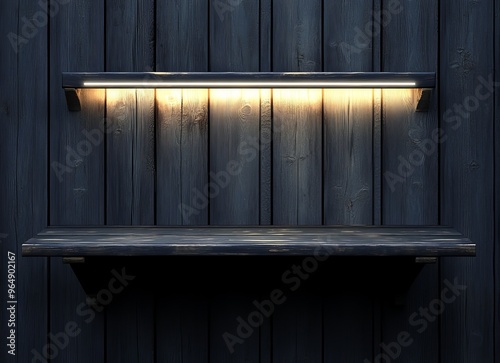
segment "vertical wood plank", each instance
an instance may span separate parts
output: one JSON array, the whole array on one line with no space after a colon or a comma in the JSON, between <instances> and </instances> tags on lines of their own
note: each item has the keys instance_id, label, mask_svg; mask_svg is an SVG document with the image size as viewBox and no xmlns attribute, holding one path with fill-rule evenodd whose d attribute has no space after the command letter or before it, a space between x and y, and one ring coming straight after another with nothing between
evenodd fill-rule
<instances>
[{"instance_id":1,"label":"vertical wood plank","mask_svg":"<svg viewBox=\"0 0 500 363\"><path fill-rule=\"evenodd\" d=\"M259 90L217 90L210 90L210 181L204 191L210 203L210 225L255 225L259 223L259 123L260 111Z\"/></svg>"},{"instance_id":2,"label":"vertical wood plank","mask_svg":"<svg viewBox=\"0 0 500 363\"><path fill-rule=\"evenodd\" d=\"M273 90L273 119L274 123L273 134L273 224L296 225L322 224L322 173L321 169L322 157L322 144L321 140L322 120L322 90Z\"/></svg>"},{"instance_id":3,"label":"vertical wood plank","mask_svg":"<svg viewBox=\"0 0 500 363\"><path fill-rule=\"evenodd\" d=\"M340 225L361 224L372 224L374 204L373 191L373 151L375 147L372 142L373 134L373 90L324 90L323 110L324 114L323 140L324 144L324 200L324 223ZM324 296L323 338L326 343L323 348L325 361L338 361L361 362L366 358L371 359L373 350L373 297L368 294L354 294L343 292ZM335 2L324 0L324 71L371 71L374 60L372 48L376 46L374 37L369 37L367 42L358 39L358 29L363 30L373 18L373 1Z\"/></svg>"},{"instance_id":4,"label":"vertical wood plank","mask_svg":"<svg viewBox=\"0 0 500 363\"><path fill-rule=\"evenodd\" d=\"M40 348L45 345L48 327L48 258L28 259L21 258L21 244L47 226L47 187L48 157L47 153L48 127L48 99L46 91L48 87L48 66L47 62L48 46L48 36L47 27L39 29L38 35L22 48L18 54L18 70L17 77L18 83L19 117L17 139L17 175L16 179L18 208L16 221L17 253L17 289L18 293L17 352L18 362L31 361L33 354L31 350L35 349L44 354ZM42 8L39 4L31 1L20 1L20 15L34 14ZM33 301L37 301L27 309L25 305Z\"/></svg>"},{"instance_id":5,"label":"vertical wood plank","mask_svg":"<svg viewBox=\"0 0 500 363\"><path fill-rule=\"evenodd\" d=\"M131 285L122 293L114 298L111 304L106 309L106 362L154 362L155 353L154 349L155 333L155 315L153 293L142 286L136 285Z\"/></svg>"},{"instance_id":6,"label":"vertical wood plank","mask_svg":"<svg viewBox=\"0 0 500 363\"><path fill-rule=\"evenodd\" d=\"M323 220L322 205L322 90L273 90L273 223L294 225L301 224L321 224ZM310 1L297 0L291 1L273 1L273 71L322 71L322 5L320 0ZM322 302L320 297L306 292L296 292L284 305L277 309L273 317L272 333L273 339L273 362L320 362L322 358Z\"/></svg>"},{"instance_id":7,"label":"vertical wood plank","mask_svg":"<svg viewBox=\"0 0 500 363\"><path fill-rule=\"evenodd\" d=\"M157 90L157 224L162 225L208 225L209 206L199 197L208 181L208 90ZM164 288L167 293L158 294L156 300L156 358L158 363L205 362L209 360L208 317L208 301L206 293L199 291L199 295L176 287ZM188 2L180 0L170 0L156 2L156 37L157 41L156 58L156 71L208 71L208 36L209 2L202 0L196 0Z\"/></svg>"},{"instance_id":8,"label":"vertical wood plank","mask_svg":"<svg viewBox=\"0 0 500 363\"><path fill-rule=\"evenodd\" d=\"M259 202L259 139L260 95L259 90L210 90L210 180L210 225L254 225L259 224L260 207ZM259 23L260 12L259 2L238 1L234 2L212 1L210 8L210 50L210 71L258 71L260 66ZM259 361L259 332L255 332L231 353L221 335L225 332L233 332L237 323L236 318L248 314L247 310L253 300L257 296L251 288L236 291L237 285L221 280L210 300L210 361L226 362Z\"/></svg>"},{"instance_id":9,"label":"vertical wood plank","mask_svg":"<svg viewBox=\"0 0 500 363\"><path fill-rule=\"evenodd\" d=\"M373 173L373 224L378 226L382 224L382 166L382 89L374 89L373 92ZM380 72L382 68L382 59L381 55L382 49L382 30L378 34L374 33L372 40L372 72ZM380 12L382 7L382 0L373 0L373 14L376 14Z\"/></svg>"},{"instance_id":10,"label":"vertical wood plank","mask_svg":"<svg viewBox=\"0 0 500 363\"><path fill-rule=\"evenodd\" d=\"M260 104L258 90L210 90L210 178L207 190L210 201L210 223L215 225L226 224L251 224L255 225L259 223L259 156L258 152ZM210 71L259 71L259 4L255 2L240 2L225 13L221 20L216 1L210 9Z\"/></svg>"},{"instance_id":11,"label":"vertical wood plank","mask_svg":"<svg viewBox=\"0 0 500 363\"><path fill-rule=\"evenodd\" d=\"M208 323L207 319L208 315L208 303L205 296L194 293L182 293L169 291L167 296L161 295L158 301L157 310L157 353L156 362L180 363L187 362L208 362L207 346L208 338Z\"/></svg>"},{"instance_id":12,"label":"vertical wood plank","mask_svg":"<svg viewBox=\"0 0 500 363\"><path fill-rule=\"evenodd\" d=\"M8 251L15 253L18 261L20 257L17 253L16 219L18 215L17 194L17 178L18 142L17 138L19 129L18 74L18 47L14 48L5 39L2 45L2 55L0 59L0 77L2 84L0 88L0 124L2 131L0 135L0 183L0 199L2 203L0 210L0 230L2 246L2 257L0 276L2 283L0 306L2 310L0 332L4 338L8 335L7 319L3 316L7 308L8 295L4 283L7 279L7 255ZM0 14L9 14L9 16L2 16L0 23L0 34L14 36L19 33L18 24L19 18L25 14L21 12L19 4L11 1L0 2ZM7 344L1 344L0 349L0 356L7 362L17 362L17 356L8 355ZM40 340L31 342L27 339L26 343L34 343L37 347L42 345ZM18 300L22 302L25 296L19 296ZM36 332L40 334L38 327Z\"/></svg>"},{"instance_id":13,"label":"vertical wood plank","mask_svg":"<svg viewBox=\"0 0 500 363\"><path fill-rule=\"evenodd\" d=\"M107 139L106 156L106 173L107 201L106 220L108 225L154 225L154 201L155 185L154 162L155 148L154 125L155 121L154 114L155 92L151 90L107 90L106 95L107 122L111 129ZM154 0L129 0L125 1L110 0L106 1L106 71L124 72L152 70L154 65ZM131 285L123 295L116 298L106 311L106 362L121 362L154 361L154 303L152 292L140 286Z\"/></svg>"},{"instance_id":14,"label":"vertical wood plank","mask_svg":"<svg viewBox=\"0 0 500 363\"><path fill-rule=\"evenodd\" d=\"M490 82L493 76L494 60L494 0L478 2L443 0L441 4L441 40L441 61L440 70L442 127L447 140L441 144L441 222L454 227L477 244L477 254L474 259L456 258L443 259L441 266L441 289L448 288L444 280L467 286L466 292L461 290L455 301L446 307L441 319L441 362L494 361L494 322L492 318L498 306L493 305L494 281L488 277L494 275L494 216L494 146L494 94L499 91Z\"/></svg>"},{"instance_id":15,"label":"vertical wood plank","mask_svg":"<svg viewBox=\"0 0 500 363\"><path fill-rule=\"evenodd\" d=\"M383 179L382 222L389 225L438 224L438 148L436 144L432 150L422 149L428 146L428 140L432 140L433 131L438 127L437 104L437 90L434 94L429 112L415 113L415 92L408 90L383 90L382 94L383 100L383 148L382 153ZM383 2L382 10L387 14L380 18L382 25L382 71L416 71L433 70L437 68L438 31L436 22L438 11L436 1L426 1L414 2L405 0L400 2ZM401 360L407 362L437 362L439 349L438 324L430 324L422 334L409 320L413 313L422 306L426 307L434 299L439 297L438 286L438 271L436 266L426 266L407 292L406 303L402 308L396 308L390 298L382 304L382 343L387 345L397 340L400 332L408 332L414 341L410 346L402 348L400 353L393 353ZM411 171L407 171L400 165L405 163L405 159L411 164ZM381 346L379 354L383 357L388 354Z\"/></svg>"},{"instance_id":16,"label":"vertical wood plank","mask_svg":"<svg viewBox=\"0 0 500 363\"><path fill-rule=\"evenodd\" d=\"M415 92L408 90L383 90L383 121L383 165L384 171L383 198L383 219L385 224L436 224L438 211L437 147L424 154L423 148L427 147L427 139L432 140L432 132L437 126L437 92L433 92L433 98L429 112L415 113ZM437 6L434 2L421 2L401 1L397 11L393 11L392 19L383 30L383 71L394 71L404 69L414 71L421 71L437 68L437 30L436 26ZM389 5L384 3L384 10L389 12ZM419 18L414 14L423 14Z\"/></svg>"},{"instance_id":17,"label":"vertical wood plank","mask_svg":"<svg viewBox=\"0 0 500 363\"><path fill-rule=\"evenodd\" d=\"M291 297L281 306L277 307L275 314L273 316L273 357L272 362L280 363L291 362L322 362L323 349L322 320L323 320L322 301L320 297L311 292L307 293L299 293Z\"/></svg>"},{"instance_id":18,"label":"vertical wood plank","mask_svg":"<svg viewBox=\"0 0 500 363\"><path fill-rule=\"evenodd\" d=\"M334 225L345 224L372 224L373 196L372 180L373 176L372 159L372 106L373 90L324 90L324 160L325 164L324 169L324 195L325 223Z\"/></svg>"},{"instance_id":19,"label":"vertical wood plank","mask_svg":"<svg viewBox=\"0 0 500 363\"><path fill-rule=\"evenodd\" d=\"M273 224L322 224L322 173L321 166L322 92L318 90L273 90L273 117L274 121L273 140ZM273 24L280 24L273 28L273 71L321 71L321 1L305 2L301 0L285 1L273 2Z\"/></svg>"},{"instance_id":20,"label":"vertical wood plank","mask_svg":"<svg viewBox=\"0 0 500 363\"><path fill-rule=\"evenodd\" d=\"M373 319L372 302L368 294L355 294L343 291L339 294L334 294L324 301L324 332L323 338L325 342L324 353L324 362L363 362L367 359L372 360Z\"/></svg>"},{"instance_id":21,"label":"vertical wood plank","mask_svg":"<svg viewBox=\"0 0 500 363\"><path fill-rule=\"evenodd\" d=\"M107 121L112 127L107 139L107 164L107 225L126 225L135 224L146 225L154 223L154 90L107 90ZM106 71L124 72L152 70L154 59L154 50L151 45L154 39L154 2L150 0L131 0L125 1L109 0L106 5L106 40ZM130 44L138 44L132 48Z\"/></svg>"},{"instance_id":22,"label":"vertical wood plank","mask_svg":"<svg viewBox=\"0 0 500 363\"><path fill-rule=\"evenodd\" d=\"M495 291L496 291L494 303L495 319L495 339L494 343L495 349L494 355L500 360L500 309L497 307L500 306L500 269L497 267L500 266L500 235L500 145L500 127L498 126L500 117L500 92L496 91L495 94L494 124L495 136L494 148L495 156L495 173L494 178L495 192L495 241L494 245L495 257L494 267L495 275ZM494 45L495 49L495 54L494 67L497 67L500 63L500 45L498 41L500 38L500 1L495 1L495 18L494 16L495 32L494 39L496 40ZM494 68L495 82L500 82L500 72Z\"/></svg>"},{"instance_id":23,"label":"vertical wood plank","mask_svg":"<svg viewBox=\"0 0 500 363\"><path fill-rule=\"evenodd\" d=\"M260 136L260 224L264 225L268 225L272 223L272 130L272 91L262 89L261 93ZM272 0L260 0L260 72L270 72L272 69Z\"/></svg>"},{"instance_id":24,"label":"vertical wood plank","mask_svg":"<svg viewBox=\"0 0 500 363\"><path fill-rule=\"evenodd\" d=\"M157 90L157 166L158 170L157 183L157 224L174 225L202 225L208 223L208 204L203 197L204 188L208 181L208 90ZM179 0L170 0L157 3L157 71L195 71L199 72L208 70L208 34L200 29L208 29L208 5L206 1L198 0L189 4Z\"/></svg>"},{"instance_id":25,"label":"vertical wood plank","mask_svg":"<svg viewBox=\"0 0 500 363\"><path fill-rule=\"evenodd\" d=\"M57 174L53 168L50 175L50 225L100 225L104 223L104 148L102 143L92 144L87 138L87 133L94 132L103 134L104 94L103 90L89 90L81 93L82 112L72 113L67 110L64 93L61 89L61 71L104 71L104 1L78 1L61 5L58 16L51 18L50 29L50 156L49 161L53 167L55 162L63 166L64 173ZM103 314L97 314L91 322L87 323L77 312L77 307L86 301L85 295L69 265L63 265L60 258L52 258L50 266L51 273L50 286L50 331L54 334L64 331L68 321L75 321L81 329L80 334L70 341L66 349L60 350L51 362L101 362L105 361L104 350Z\"/></svg>"}]
</instances>

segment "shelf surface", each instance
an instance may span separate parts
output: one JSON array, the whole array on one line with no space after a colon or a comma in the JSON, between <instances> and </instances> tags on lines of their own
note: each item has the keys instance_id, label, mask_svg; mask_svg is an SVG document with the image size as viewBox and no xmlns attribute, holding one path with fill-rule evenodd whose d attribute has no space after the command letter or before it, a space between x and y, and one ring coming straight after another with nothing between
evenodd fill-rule
<instances>
[{"instance_id":1,"label":"shelf surface","mask_svg":"<svg viewBox=\"0 0 500 363\"><path fill-rule=\"evenodd\" d=\"M49 227L22 245L23 256L51 256L74 257L97 256L160 256L177 255L181 256L198 255L222 256L227 255L310 255L359 256L404 256L427 257L450 256L475 256L476 245L454 229L440 226L393 227L387 226L328 226L306 227L257 226L252 227L142 227Z\"/></svg>"}]
</instances>

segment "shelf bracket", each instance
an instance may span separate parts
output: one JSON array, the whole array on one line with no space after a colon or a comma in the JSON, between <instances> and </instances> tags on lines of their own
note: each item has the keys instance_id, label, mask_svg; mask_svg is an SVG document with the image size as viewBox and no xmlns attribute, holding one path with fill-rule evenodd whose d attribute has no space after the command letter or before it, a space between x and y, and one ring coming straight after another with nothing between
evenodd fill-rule
<instances>
[{"instance_id":1,"label":"shelf bracket","mask_svg":"<svg viewBox=\"0 0 500 363\"><path fill-rule=\"evenodd\" d=\"M72 88L66 88L64 89L66 98L67 106L69 111L81 111L80 93L80 89Z\"/></svg>"},{"instance_id":2,"label":"shelf bracket","mask_svg":"<svg viewBox=\"0 0 500 363\"><path fill-rule=\"evenodd\" d=\"M415 263L420 264L433 264L437 262L437 257L416 257L415 259Z\"/></svg>"},{"instance_id":3,"label":"shelf bracket","mask_svg":"<svg viewBox=\"0 0 500 363\"><path fill-rule=\"evenodd\" d=\"M420 89L416 89L417 95L417 99L416 112L425 112L429 110L430 105L431 93L431 89L429 88L422 88Z\"/></svg>"},{"instance_id":4,"label":"shelf bracket","mask_svg":"<svg viewBox=\"0 0 500 363\"><path fill-rule=\"evenodd\" d=\"M72 264L79 263L77 264L84 263L85 263L85 257L63 257L62 259L64 264Z\"/></svg>"}]
</instances>

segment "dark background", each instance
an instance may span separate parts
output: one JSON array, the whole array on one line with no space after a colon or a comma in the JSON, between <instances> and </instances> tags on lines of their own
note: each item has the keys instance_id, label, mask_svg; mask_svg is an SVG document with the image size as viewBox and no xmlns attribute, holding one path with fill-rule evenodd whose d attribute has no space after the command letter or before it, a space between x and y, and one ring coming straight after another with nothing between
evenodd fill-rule
<instances>
[{"instance_id":1,"label":"dark background","mask_svg":"<svg viewBox=\"0 0 500 363\"><path fill-rule=\"evenodd\" d=\"M500 58L500 0L404 0L393 2L386 0L220 0L165 0L64 0L46 24L35 16L43 7L31 0L1 0L0 5L0 163L0 231L2 235L2 342L0 352L7 362L31 362L33 348L41 353L50 333L57 334L72 320L82 329L52 361L57 362L353 362L372 361L381 352L380 342L393 343L401 331L409 331L413 340L396 362L500 362L499 280L498 261L500 186L498 182L500 129L495 126L500 106L499 92L483 91L480 101L475 93L482 79L495 78ZM142 276L89 324L76 311L86 297L70 267L56 258L21 258L21 244L47 225L227 225L284 224L318 224L451 225L477 243L477 258L442 258L437 264L426 266L410 288L405 306L394 306L383 277L371 279L381 262L363 259L331 259L294 293L231 356L222 339L223 332L235 333L238 316L247 317L254 299L267 299L271 290L281 286L281 274L301 259L231 258L151 259L152 273ZM81 113L69 113L61 86L61 71L166 71L437 71L437 82L429 112L414 113L414 91L323 91L296 92L293 99L268 91L232 91L221 95L214 91L153 91L84 91ZM242 171L190 219L183 219L177 206L192 204L193 188L202 191L212 173L221 172L231 159L244 164ZM17 253L17 356L6 354L6 251ZM446 280L466 285L467 289L420 333L408 318L440 296ZM87 152L77 152L86 133L102 126L104 117L116 127ZM237 150L250 136L266 140L253 159ZM418 153L439 127L445 136L423 160ZM369 23L379 10L401 9L385 17L382 28ZM27 39L17 53L11 45L13 32ZM403 178L392 189L387 175ZM406 163L412 167L401 177L397 168ZM59 178L53 165L66 166Z\"/></svg>"}]
</instances>

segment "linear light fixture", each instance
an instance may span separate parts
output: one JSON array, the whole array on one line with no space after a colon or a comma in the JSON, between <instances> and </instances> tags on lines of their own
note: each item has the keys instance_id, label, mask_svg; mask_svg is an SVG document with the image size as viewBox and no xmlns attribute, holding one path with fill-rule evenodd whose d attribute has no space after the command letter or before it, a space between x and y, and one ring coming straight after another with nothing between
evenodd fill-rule
<instances>
[{"instance_id":1,"label":"linear light fixture","mask_svg":"<svg viewBox=\"0 0 500 363\"><path fill-rule=\"evenodd\" d=\"M177 72L173 73L161 72L102 72L100 73L63 73L63 86L65 90L68 107L71 111L79 111L81 107L78 90L86 88L130 88L134 89L143 88L257 88L265 89L276 88L300 88L304 89L311 88L345 88L349 89L364 88L411 88L422 89L417 106L417 111L423 111L428 109L430 98L430 89L435 87L435 73L427 72L400 73L392 72L290 72L286 73L274 72Z\"/></svg>"}]
</instances>

